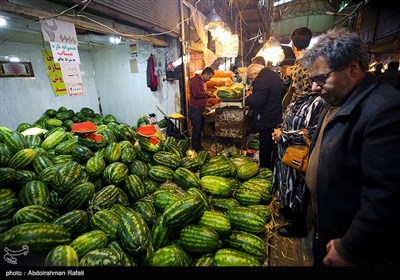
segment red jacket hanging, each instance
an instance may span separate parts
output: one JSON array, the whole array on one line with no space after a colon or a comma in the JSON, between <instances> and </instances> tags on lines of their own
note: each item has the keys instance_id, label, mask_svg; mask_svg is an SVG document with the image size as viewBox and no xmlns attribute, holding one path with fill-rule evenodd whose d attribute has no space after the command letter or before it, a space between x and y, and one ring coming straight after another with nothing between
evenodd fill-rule
<instances>
[{"instance_id":1,"label":"red jacket hanging","mask_svg":"<svg viewBox=\"0 0 400 280\"><path fill-rule=\"evenodd\" d=\"M155 75L155 65L153 55L151 54L147 61L148 61L147 68L147 85L151 90L152 91L157 91L157 84L158 86L157 78Z\"/></svg>"}]
</instances>

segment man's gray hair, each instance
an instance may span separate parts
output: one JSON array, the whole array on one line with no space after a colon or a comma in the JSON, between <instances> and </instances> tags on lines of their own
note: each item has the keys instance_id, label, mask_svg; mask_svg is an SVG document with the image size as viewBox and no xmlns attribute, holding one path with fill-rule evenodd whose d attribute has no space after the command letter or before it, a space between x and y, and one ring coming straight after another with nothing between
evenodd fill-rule
<instances>
[{"instance_id":1,"label":"man's gray hair","mask_svg":"<svg viewBox=\"0 0 400 280\"><path fill-rule=\"evenodd\" d=\"M359 35L346 28L335 28L328 30L325 34L321 34L318 38L318 41L310 48L306 50L301 58L301 63L303 67L308 68L311 66L318 57L323 57L327 60L329 68L339 71L345 69L353 61L358 61L361 69L367 72L369 64L368 46L364 43Z\"/></svg>"}]
</instances>

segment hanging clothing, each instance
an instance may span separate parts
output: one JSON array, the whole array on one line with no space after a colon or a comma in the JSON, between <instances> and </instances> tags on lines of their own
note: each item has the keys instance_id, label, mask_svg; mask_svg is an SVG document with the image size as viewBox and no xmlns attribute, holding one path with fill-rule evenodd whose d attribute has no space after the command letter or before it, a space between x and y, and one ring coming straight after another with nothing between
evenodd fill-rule
<instances>
[{"instance_id":1,"label":"hanging clothing","mask_svg":"<svg viewBox=\"0 0 400 280\"><path fill-rule=\"evenodd\" d=\"M155 73L155 64L153 55L151 54L147 61L148 62L147 67L147 85L151 90L152 91L157 91L158 82Z\"/></svg>"}]
</instances>

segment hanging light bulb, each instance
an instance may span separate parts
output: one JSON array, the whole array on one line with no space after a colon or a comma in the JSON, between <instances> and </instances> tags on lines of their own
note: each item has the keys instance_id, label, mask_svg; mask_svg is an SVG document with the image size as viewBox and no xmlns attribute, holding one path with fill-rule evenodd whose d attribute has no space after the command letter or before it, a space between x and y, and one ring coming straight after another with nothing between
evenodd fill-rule
<instances>
[{"instance_id":1,"label":"hanging light bulb","mask_svg":"<svg viewBox=\"0 0 400 280\"><path fill-rule=\"evenodd\" d=\"M226 41L230 39L231 35L231 31L229 27L225 22L223 27L219 26L217 26L210 30L212 36L214 40Z\"/></svg>"},{"instance_id":2,"label":"hanging light bulb","mask_svg":"<svg viewBox=\"0 0 400 280\"><path fill-rule=\"evenodd\" d=\"M216 27L216 26L220 26L222 27L224 26L224 22L223 22L221 17L217 14L214 8L213 8L206 18L205 23L205 30L207 31Z\"/></svg>"},{"instance_id":3,"label":"hanging light bulb","mask_svg":"<svg viewBox=\"0 0 400 280\"><path fill-rule=\"evenodd\" d=\"M256 56L260 56L264 57L265 61L271 61L273 66L277 65L277 63L283 60L285 56L282 48L279 41L274 37L272 35L259 52L258 52Z\"/></svg>"}]
</instances>

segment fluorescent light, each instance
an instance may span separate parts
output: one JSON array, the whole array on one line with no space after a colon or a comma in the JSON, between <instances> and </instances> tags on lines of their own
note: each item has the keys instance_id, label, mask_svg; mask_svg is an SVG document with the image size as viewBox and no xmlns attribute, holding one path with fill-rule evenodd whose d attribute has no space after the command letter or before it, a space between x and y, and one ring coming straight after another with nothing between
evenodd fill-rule
<instances>
[{"instance_id":1,"label":"fluorescent light","mask_svg":"<svg viewBox=\"0 0 400 280\"><path fill-rule=\"evenodd\" d=\"M0 17L0 27L6 26L7 24L7 22L5 18L4 17Z\"/></svg>"},{"instance_id":2,"label":"fluorescent light","mask_svg":"<svg viewBox=\"0 0 400 280\"><path fill-rule=\"evenodd\" d=\"M113 36L109 38L109 41L113 44L120 44L122 40L121 37L113 37Z\"/></svg>"},{"instance_id":3,"label":"fluorescent light","mask_svg":"<svg viewBox=\"0 0 400 280\"><path fill-rule=\"evenodd\" d=\"M21 60L19 58L15 56L11 56L9 59L10 62L18 62Z\"/></svg>"}]
</instances>

